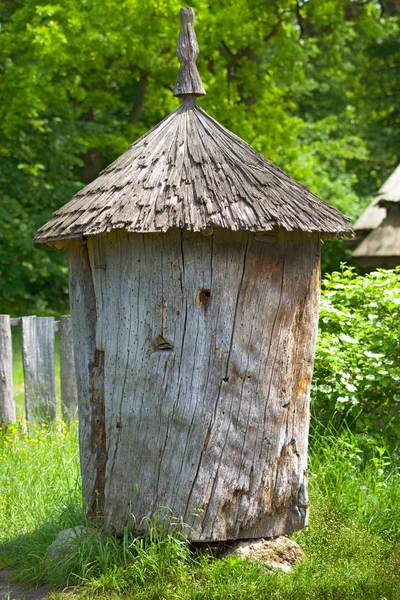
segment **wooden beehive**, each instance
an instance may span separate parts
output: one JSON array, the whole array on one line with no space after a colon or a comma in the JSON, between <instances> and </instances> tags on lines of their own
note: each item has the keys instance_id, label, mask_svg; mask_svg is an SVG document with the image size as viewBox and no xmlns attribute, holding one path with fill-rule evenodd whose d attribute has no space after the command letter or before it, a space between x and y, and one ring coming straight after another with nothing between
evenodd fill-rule
<instances>
[{"instance_id":1,"label":"wooden beehive","mask_svg":"<svg viewBox=\"0 0 400 600\"><path fill-rule=\"evenodd\" d=\"M68 246L71 306L79 395L80 440L83 489L89 513L101 511L107 529L121 532L133 513L136 528L164 506L188 525L191 540L218 540L277 536L303 527L307 519L307 450L309 399L318 318L320 239L349 231L349 221L222 126L196 105L196 96L205 95L195 63L198 51L191 9L182 9L178 54L182 64L174 94L182 97L182 106L132 146L38 231L36 245Z\"/></svg>"}]
</instances>

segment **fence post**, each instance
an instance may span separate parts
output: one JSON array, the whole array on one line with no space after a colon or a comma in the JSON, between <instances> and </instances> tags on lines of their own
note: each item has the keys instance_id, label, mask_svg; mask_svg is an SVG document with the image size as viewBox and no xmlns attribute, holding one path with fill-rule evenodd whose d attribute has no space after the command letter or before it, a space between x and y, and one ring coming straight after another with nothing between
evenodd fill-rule
<instances>
[{"instance_id":1,"label":"fence post","mask_svg":"<svg viewBox=\"0 0 400 600\"><path fill-rule=\"evenodd\" d=\"M39 419L54 420L56 415L56 392L54 358L54 317L39 317L31 316L29 317L22 317L21 321L23 362L25 387L26 416L28 421Z\"/></svg>"},{"instance_id":2,"label":"fence post","mask_svg":"<svg viewBox=\"0 0 400 600\"><path fill-rule=\"evenodd\" d=\"M16 421L16 415L13 388L12 363L12 343L10 319L9 315L0 315L0 424Z\"/></svg>"},{"instance_id":3,"label":"fence post","mask_svg":"<svg viewBox=\"0 0 400 600\"><path fill-rule=\"evenodd\" d=\"M72 328L71 316L60 316L59 328L60 334L60 372L61 394L61 400L62 416L64 420L68 422L72 418L76 417L77 411L77 390L75 366L73 347Z\"/></svg>"}]
</instances>

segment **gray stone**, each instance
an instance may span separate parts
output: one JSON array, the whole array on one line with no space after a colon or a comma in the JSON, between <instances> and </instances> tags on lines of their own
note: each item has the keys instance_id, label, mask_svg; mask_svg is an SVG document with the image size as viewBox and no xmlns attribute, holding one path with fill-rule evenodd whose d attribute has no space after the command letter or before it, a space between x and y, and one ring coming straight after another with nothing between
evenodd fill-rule
<instances>
[{"instance_id":1,"label":"gray stone","mask_svg":"<svg viewBox=\"0 0 400 600\"><path fill-rule=\"evenodd\" d=\"M245 560L257 561L261 563L270 571L280 570L286 573L290 573L295 565L303 561L305 557L304 553L297 543L284 536L273 539L242 540L230 543L224 555L235 555Z\"/></svg>"},{"instance_id":2,"label":"gray stone","mask_svg":"<svg viewBox=\"0 0 400 600\"><path fill-rule=\"evenodd\" d=\"M52 562L62 558L74 550L79 542L81 540L93 533L93 530L83 526L76 526L76 527L67 529L60 532L52 544L48 547L44 558L44 562Z\"/></svg>"}]
</instances>

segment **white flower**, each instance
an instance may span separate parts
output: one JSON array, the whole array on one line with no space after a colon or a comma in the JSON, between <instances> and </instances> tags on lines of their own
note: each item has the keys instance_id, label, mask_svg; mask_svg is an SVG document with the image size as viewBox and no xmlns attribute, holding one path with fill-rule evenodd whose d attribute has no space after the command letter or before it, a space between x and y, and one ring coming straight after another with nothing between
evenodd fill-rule
<instances>
[{"instance_id":1,"label":"white flower","mask_svg":"<svg viewBox=\"0 0 400 600\"><path fill-rule=\"evenodd\" d=\"M342 397L342 396L337 398L337 401L341 403L345 403L349 401L349 397L347 396Z\"/></svg>"},{"instance_id":2,"label":"white flower","mask_svg":"<svg viewBox=\"0 0 400 600\"><path fill-rule=\"evenodd\" d=\"M346 382L344 385L346 389L350 392L353 392L357 391L357 387L355 385Z\"/></svg>"}]
</instances>

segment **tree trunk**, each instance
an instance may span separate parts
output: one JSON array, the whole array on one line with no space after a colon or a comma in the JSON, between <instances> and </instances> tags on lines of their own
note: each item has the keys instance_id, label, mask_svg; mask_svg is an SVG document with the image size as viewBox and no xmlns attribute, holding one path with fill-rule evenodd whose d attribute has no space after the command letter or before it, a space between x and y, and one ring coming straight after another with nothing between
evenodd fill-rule
<instances>
[{"instance_id":1,"label":"tree trunk","mask_svg":"<svg viewBox=\"0 0 400 600\"><path fill-rule=\"evenodd\" d=\"M88 184L98 177L101 170L101 153L100 148L89 148L82 157L83 162L83 166L81 172L81 176L83 184ZM81 120L87 122L94 122L94 109L91 107L82 115Z\"/></svg>"},{"instance_id":2,"label":"tree trunk","mask_svg":"<svg viewBox=\"0 0 400 600\"><path fill-rule=\"evenodd\" d=\"M95 439L93 418L85 418L81 425L84 488L91 499L97 489L103 499L106 529L122 532L132 512L138 529L162 507L167 507L190 527L187 531L190 539L203 541L267 537L287 534L306 525L308 504L306 484L309 396L318 319L320 241L318 235L278 232L262 234L217 230L209 236L173 229L164 234L131 234L121 230L88 238L90 269L86 266L85 286L91 275L94 285L85 301L71 298L74 330L79 329L83 338L82 311L97 312L95 347L91 322L89 357L78 338L75 345L77 365L92 362L95 351L104 354L104 438L98 448L88 442ZM89 395L87 367L84 384L78 380L80 404L87 407ZM103 477L94 477L96 451L102 458ZM71 283L77 275L76 268L70 271ZM82 286L80 296L87 294Z\"/></svg>"}]
</instances>

